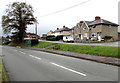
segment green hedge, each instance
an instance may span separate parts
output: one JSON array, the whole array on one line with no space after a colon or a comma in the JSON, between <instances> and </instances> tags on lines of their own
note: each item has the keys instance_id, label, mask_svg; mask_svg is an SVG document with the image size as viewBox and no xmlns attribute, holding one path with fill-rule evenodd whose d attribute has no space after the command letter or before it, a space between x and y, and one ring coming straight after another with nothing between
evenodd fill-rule
<instances>
[{"instance_id":1,"label":"green hedge","mask_svg":"<svg viewBox=\"0 0 120 83\"><path fill-rule=\"evenodd\" d=\"M54 41L58 41L63 39L63 36L48 36L47 35L46 40Z\"/></svg>"}]
</instances>

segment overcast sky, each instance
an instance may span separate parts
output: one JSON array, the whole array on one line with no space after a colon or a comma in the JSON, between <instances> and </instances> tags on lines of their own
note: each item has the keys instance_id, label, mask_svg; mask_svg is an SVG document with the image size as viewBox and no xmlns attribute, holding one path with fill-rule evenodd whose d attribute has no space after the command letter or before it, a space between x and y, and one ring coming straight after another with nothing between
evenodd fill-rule
<instances>
[{"instance_id":1,"label":"overcast sky","mask_svg":"<svg viewBox=\"0 0 120 83\"><path fill-rule=\"evenodd\" d=\"M34 16L37 17L38 23L38 35L41 35L46 33L50 31L51 30L56 30L56 28L62 28L63 24L64 25L70 28L74 27L78 22L82 20L89 21L93 21L95 18L95 16L100 16L101 18L112 22L118 24L118 3L120 0L0 0L0 29L2 28L1 25L1 16L5 14L5 10L7 7L6 5L17 1L18 2L25 2L33 7L34 12ZM68 10L51 15L43 17L40 16L42 16L56 12L70 7L84 2L87 2L83 4L72 8ZM31 26L28 26L28 28L27 32L35 33L35 25Z\"/></svg>"}]
</instances>

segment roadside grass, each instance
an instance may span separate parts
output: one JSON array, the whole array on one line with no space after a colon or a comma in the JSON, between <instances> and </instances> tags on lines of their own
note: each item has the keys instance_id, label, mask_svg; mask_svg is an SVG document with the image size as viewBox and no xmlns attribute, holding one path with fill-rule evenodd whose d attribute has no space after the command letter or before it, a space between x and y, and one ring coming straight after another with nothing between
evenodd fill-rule
<instances>
[{"instance_id":1,"label":"roadside grass","mask_svg":"<svg viewBox=\"0 0 120 83\"><path fill-rule=\"evenodd\" d=\"M0 56L0 82L2 82L2 60Z\"/></svg>"},{"instance_id":2,"label":"roadside grass","mask_svg":"<svg viewBox=\"0 0 120 83\"><path fill-rule=\"evenodd\" d=\"M3 81L7 81L6 75L4 70L2 62L2 58L0 56L0 82L2 83Z\"/></svg>"},{"instance_id":3,"label":"roadside grass","mask_svg":"<svg viewBox=\"0 0 120 83\"><path fill-rule=\"evenodd\" d=\"M45 48L54 44L54 43L47 42L41 41L38 42L40 43L31 47L43 48Z\"/></svg>"},{"instance_id":4,"label":"roadside grass","mask_svg":"<svg viewBox=\"0 0 120 83\"><path fill-rule=\"evenodd\" d=\"M53 49L63 51L68 51L78 53L87 54L96 55L110 57L120 58L120 56L118 56L119 52L118 54L118 49L120 49L120 47L113 47L101 46L97 46L83 45L77 45L63 44L58 44L58 45L51 47L48 49Z\"/></svg>"},{"instance_id":5,"label":"roadside grass","mask_svg":"<svg viewBox=\"0 0 120 83\"><path fill-rule=\"evenodd\" d=\"M55 50L66 51L72 52L85 54L96 55L100 56L111 57L120 58L119 53L118 54L120 47L116 47L104 46L97 46L83 45L79 45L65 44L58 44L54 45L54 43L52 43L44 41L40 41L39 44L38 44L32 47L42 48L53 49Z\"/></svg>"}]
</instances>

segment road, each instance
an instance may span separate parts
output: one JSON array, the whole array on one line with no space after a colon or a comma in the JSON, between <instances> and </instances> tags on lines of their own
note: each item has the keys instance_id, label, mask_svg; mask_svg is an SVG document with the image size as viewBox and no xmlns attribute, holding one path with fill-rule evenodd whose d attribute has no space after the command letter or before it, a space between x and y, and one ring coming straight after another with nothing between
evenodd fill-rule
<instances>
[{"instance_id":1,"label":"road","mask_svg":"<svg viewBox=\"0 0 120 83\"><path fill-rule=\"evenodd\" d=\"M120 47L119 43L120 45L120 41L115 42L103 43L67 43L60 41L48 41L46 42L57 43L63 43L68 44L81 45L85 45L98 46L109 46L116 47ZM47 41L45 40L38 40L41 41Z\"/></svg>"},{"instance_id":2,"label":"road","mask_svg":"<svg viewBox=\"0 0 120 83\"><path fill-rule=\"evenodd\" d=\"M117 81L118 79L118 68L117 66L107 65L106 64L98 63L86 60L79 59L71 57L63 56L61 55L44 52L32 50L25 49L12 47L3 46L2 49L2 54L6 56L3 57L3 62L8 72L9 78L10 76L11 81Z\"/></svg>"}]
</instances>

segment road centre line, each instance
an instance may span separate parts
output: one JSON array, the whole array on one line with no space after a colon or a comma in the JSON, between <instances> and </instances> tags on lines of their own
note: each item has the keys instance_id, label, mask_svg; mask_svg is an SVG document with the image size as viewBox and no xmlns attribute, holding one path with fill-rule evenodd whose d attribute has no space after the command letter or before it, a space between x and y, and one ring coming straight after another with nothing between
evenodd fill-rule
<instances>
[{"instance_id":1,"label":"road centre line","mask_svg":"<svg viewBox=\"0 0 120 83\"><path fill-rule=\"evenodd\" d=\"M21 51L19 51L20 53L25 54L27 54Z\"/></svg>"},{"instance_id":2,"label":"road centre line","mask_svg":"<svg viewBox=\"0 0 120 83\"><path fill-rule=\"evenodd\" d=\"M41 58L33 56L34 55L28 55L36 59L41 60Z\"/></svg>"},{"instance_id":3,"label":"road centre line","mask_svg":"<svg viewBox=\"0 0 120 83\"><path fill-rule=\"evenodd\" d=\"M54 65L62 68L68 70L77 74L79 74L83 76L87 76L87 75L82 73L68 68L57 64L52 62L50 63Z\"/></svg>"}]
</instances>

